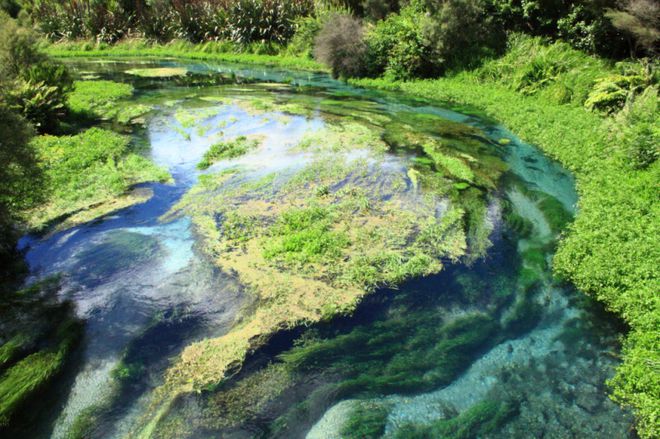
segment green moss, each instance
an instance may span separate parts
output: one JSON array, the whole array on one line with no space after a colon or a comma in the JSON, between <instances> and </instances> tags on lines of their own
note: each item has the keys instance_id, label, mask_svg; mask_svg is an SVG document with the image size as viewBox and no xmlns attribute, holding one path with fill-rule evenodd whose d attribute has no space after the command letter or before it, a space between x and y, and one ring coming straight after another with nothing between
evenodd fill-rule
<instances>
[{"instance_id":1,"label":"green moss","mask_svg":"<svg viewBox=\"0 0 660 439\"><path fill-rule=\"evenodd\" d=\"M235 158L245 154L252 150L257 148L260 144L259 140L255 139L249 139L244 136L240 136L232 140L220 142L211 146L197 166L198 169L206 169L216 162L225 159Z\"/></svg>"}]
</instances>

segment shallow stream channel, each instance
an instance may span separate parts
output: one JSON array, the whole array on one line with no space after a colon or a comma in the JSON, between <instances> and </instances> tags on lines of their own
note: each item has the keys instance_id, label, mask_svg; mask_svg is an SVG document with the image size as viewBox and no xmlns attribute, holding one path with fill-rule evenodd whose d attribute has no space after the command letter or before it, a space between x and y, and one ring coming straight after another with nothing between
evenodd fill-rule
<instances>
[{"instance_id":1,"label":"shallow stream channel","mask_svg":"<svg viewBox=\"0 0 660 439\"><path fill-rule=\"evenodd\" d=\"M144 109L139 117L132 114L129 133L149 158L172 173L172 183L144 183L134 190L152 194L148 199L94 221L41 236L27 236L21 241L31 272L30 281L61 274L60 301L70 301L84 324L82 341L38 421L21 427L25 437L71 438L622 438L631 437L632 418L608 398L607 380L613 375L619 347L617 322L579 292L552 277L551 262L556 243L574 215L577 198L572 177L558 165L490 119L470 109L350 87L323 74L292 72L263 67L149 59L92 59L68 63L79 79L131 83L135 93L119 106Z\"/></svg>"}]
</instances>

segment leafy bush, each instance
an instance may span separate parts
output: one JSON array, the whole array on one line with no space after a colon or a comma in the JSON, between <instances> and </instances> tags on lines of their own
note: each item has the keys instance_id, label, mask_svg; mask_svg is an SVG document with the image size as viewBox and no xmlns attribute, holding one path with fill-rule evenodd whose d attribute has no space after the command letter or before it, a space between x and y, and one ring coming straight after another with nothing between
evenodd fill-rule
<instances>
[{"instance_id":1,"label":"leafy bush","mask_svg":"<svg viewBox=\"0 0 660 439\"><path fill-rule=\"evenodd\" d=\"M288 54L310 57L313 55L314 41L323 26L323 22L318 17L309 16L307 17L301 17L295 20L294 24L295 28L295 32L287 47Z\"/></svg>"},{"instance_id":2,"label":"leafy bush","mask_svg":"<svg viewBox=\"0 0 660 439\"><path fill-rule=\"evenodd\" d=\"M573 3L568 12L564 16L557 20L557 33L558 37L567 42L574 48L590 53L611 54L613 45L615 53L623 46L621 37L614 34L614 30L609 20L603 13L602 8L592 8L589 4L581 3Z\"/></svg>"},{"instance_id":3,"label":"leafy bush","mask_svg":"<svg viewBox=\"0 0 660 439\"><path fill-rule=\"evenodd\" d=\"M98 41L112 43L125 36L128 31L132 28L137 7L131 2L119 0L67 0L61 1L43 0L35 4L32 15L39 24L40 30L53 40L64 38L72 39L81 38L92 38Z\"/></svg>"},{"instance_id":4,"label":"leafy bush","mask_svg":"<svg viewBox=\"0 0 660 439\"><path fill-rule=\"evenodd\" d=\"M15 0L0 0L0 12L4 12L13 18L17 17L21 9L21 5Z\"/></svg>"},{"instance_id":5,"label":"leafy bush","mask_svg":"<svg viewBox=\"0 0 660 439\"><path fill-rule=\"evenodd\" d=\"M314 14L299 17L294 20L294 34L287 46L287 53L294 55L309 57L313 56L314 43L317 36L328 20L338 14L350 15L351 11L345 7L333 5L325 2L316 2L314 6Z\"/></svg>"},{"instance_id":6,"label":"leafy bush","mask_svg":"<svg viewBox=\"0 0 660 439\"><path fill-rule=\"evenodd\" d=\"M658 88L651 86L638 96L629 99L623 109L610 124L610 130L613 136L622 147L635 168L645 168L655 162L660 155L660 114L658 110Z\"/></svg>"},{"instance_id":7,"label":"leafy bush","mask_svg":"<svg viewBox=\"0 0 660 439\"><path fill-rule=\"evenodd\" d=\"M627 100L638 94L647 87L657 83L654 72L654 65L647 63L617 63L618 72L603 77L598 79L585 102L585 107L590 110L606 114L612 114L618 111L623 107Z\"/></svg>"},{"instance_id":8,"label":"leafy bush","mask_svg":"<svg viewBox=\"0 0 660 439\"><path fill-rule=\"evenodd\" d=\"M536 36L543 36L555 39L560 39L568 43L573 47L591 53L595 53L609 57L619 57L628 55L628 43L621 33L614 28L606 15L606 8L615 6L618 0L580 1L534 0L484 0L489 14L499 28L512 32L522 32Z\"/></svg>"},{"instance_id":9,"label":"leafy bush","mask_svg":"<svg viewBox=\"0 0 660 439\"><path fill-rule=\"evenodd\" d=\"M389 14L398 12L402 3L398 0L362 0L361 4L363 15L367 18L374 20L380 20L386 18Z\"/></svg>"},{"instance_id":10,"label":"leafy bush","mask_svg":"<svg viewBox=\"0 0 660 439\"><path fill-rule=\"evenodd\" d=\"M660 43L660 6L655 0L625 0L620 3L622 10L608 10L606 15L612 20L612 24L618 29L634 37L637 47L645 50L647 54L654 55L658 53L658 43Z\"/></svg>"},{"instance_id":11,"label":"leafy bush","mask_svg":"<svg viewBox=\"0 0 660 439\"><path fill-rule=\"evenodd\" d=\"M539 94L550 101L561 104L571 102L582 106L592 89L594 82L607 71L606 64L602 61L571 48L568 44L561 42L548 43L542 39L521 34L515 34L509 37L507 53L502 57L488 62L477 70L477 75L482 81L498 81L507 87L527 95Z\"/></svg>"},{"instance_id":12,"label":"leafy bush","mask_svg":"<svg viewBox=\"0 0 660 439\"><path fill-rule=\"evenodd\" d=\"M367 45L364 38L364 30L361 22L352 16L341 14L337 14L329 18L315 40L314 55L317 60L326 64L331 68L334 77L358 77L367 74Z\"/></svg>"},{"instance_id":13,"label":"leafy bush","mask_svg":"<svg viewBox=\"0 0 660 439\"><path fill-rule=\"evenodd\" d=\"M0 91L3 95L6 103L31 121L41 131L51 131L56 127L58 118L62 115L67 93L71 90L72 80L66 68L62 65L54 62L38 51L35 35L28 30L18 26L15 21L0 13Z\"/></svg>"},{"instance_id":14,"label":"leafy bush","mask_svg":"<svg viewBox=\"0 0 660 439\"><path fill-rule=\"evenodd\" d=\"M28 142L34 133L32 128L25 119L15 112L10 110L0 97L0 161L2 165L0 169L0 221L0 278L4 279L8 276L13 265L15 239L17 234L13 224L21 219L22 214L25 210L34 206L40 201L42 193L41 174L36 162L36 153Z\"/></svg>"},{"instance_id":15,"label":"leafy bush","mask_svg":"<svg viewBox=\"0 0 660 439\"><path fill-rule=\"evenodd\" d=\"M492 55L502 48L502 42L506 40L505 36L500 29L492 25L491 19L486 12L483 0L426 0L429 17L423 24L424 37L432 49L432 55L443 70L470 67L478 64L483 57Z\"/></svg>"},{"instance_id":16,"label":"leafy bush","mask_svg":"<svg viewBox=\"0 0 660 439\"><path fill-rule=\"evenodd\" d=\"M411 79L415 77L429 77L437 70L437 63L432 61L431 49L422 32L422 25L427 19L422 8L418 6L410 6L403 9L400 14L394 14L379 22L367 33L367 42L369 49L369 58L370 72L376 74L384 72L393 79Z\"/></svg>"},{"instance_id":17,"label":"leafy bush","mask_svg":"<svg viewBox=\"0 0 660 439\"><path fill-rule=\"evenodd\" d=\"M64 115L65 110L65 106L62 95L61 90L54 86L49 86L43 82L19 81L11 90L7 96L7 100L10 106L20 112L24 117L32 122L41 131L53 131L57 125L58 119Z\"/></svg>"}]
</instances>

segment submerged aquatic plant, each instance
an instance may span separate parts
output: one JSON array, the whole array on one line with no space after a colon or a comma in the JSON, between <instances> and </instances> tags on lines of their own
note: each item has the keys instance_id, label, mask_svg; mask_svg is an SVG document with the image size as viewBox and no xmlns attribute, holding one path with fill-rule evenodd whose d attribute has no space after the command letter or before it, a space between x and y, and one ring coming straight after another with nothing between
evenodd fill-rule
<instances>
[{"instance_id":1,"label":"submerged aquatic plant","mask_svg":"<svg viewBox=\"0 0 660 439\"><path fill-rule=\"evenodd\" d=\"M0 431L11 432L11 428L19 428L15 420L19 417L25 422L40 412L18 411L26 407L39 408L38 396L50 386L61 372L80 338L82 326L80 321L75 317L71 303L57 303L53 298L60 286L58 279L47 279L28 288L4 296L5 303L1 311L0 329L4 337L10 337L0 348Z\"/></svg>"},{"instance_id":2,"label":"submerged aquatic plant","mask_svg":"<svg viewBox=\"0 0 660 439\"><path fill-rule=\"evenodd\" d=\"M385 431L385 425L387 420L388 412L387 408L381 405L371 404L367 402L359 402L352 410L341 431L342 438L349 439L377 439L382 437Z\"/></svg>"},{"instance_id":3,"label":"submerged aquatic plant","mask_svg":"<svg viewBox=\"0 0 660 439\"><path fill-rule=\"evenodd\" d=\"M487 400L478 403L463 413L450 419L439 420L430 425L424 426L409 424L400 427L395 435L395 439L469 439L494 433L517 413L517 405L508 402Z\"/></svg>"},{"instance_id":4,"label":"submerged aquatic plant","mask_svg":"<svg viewBox=\"0 0 660 439\"><path fill-rule=\"evenodd\" d=\"M245 136L240 136L235 139L221 142L212 145L204 155L203 159L197 164L197 168L201 170L207 169L214 163L220 160L235 158L245 154L258 147L260 143L258 139L250 138L250 139Z\"/></svg>"}]
</instances>

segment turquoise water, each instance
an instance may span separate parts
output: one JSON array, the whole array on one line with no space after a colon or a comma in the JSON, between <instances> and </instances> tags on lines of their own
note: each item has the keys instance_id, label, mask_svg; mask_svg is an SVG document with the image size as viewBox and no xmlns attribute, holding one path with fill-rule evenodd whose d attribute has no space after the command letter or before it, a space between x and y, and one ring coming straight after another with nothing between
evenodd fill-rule
<instances>
[{"instance_id":1,"label":"turquoise water","mask_svg":"<svg viewBox=\"0 0 660 439\"><path fill-rule=\"evenodd\" d=\"M297 437L320 438L361 437L628 437L632 419L608 399L605 381L613 375L618 350L616 322L579 293L551 277L551 257L559 232L573 213L577 198L571 176L539 151L486 119L453 111L450 106L352 88L320 74L294 73L270 68L147 60L146 61L78 62L70 64L78 73L134 83L136 101L154 106L142 126L135 126L134 137L149 142L151 159L170 170L175 183L144 185L155 193L150 200L90 223L46 237L26 237L23 241L33 280L62 272L63 286L57 297L73 302L86 327L78 358L67 372L65 384L38 423L19 426L19 433L28 437L66 438L80 418L93 411L92 437L130 437L148 407L150 394L181 349L193 341L225 334L252 305L252 298L231 274L217 270L201 248L190 218L163 219L163 215L205 174L240 168L245 179L255 180L274 171L289 176L318 158L316 150L295 148L306 136L344 118L376 126L386 121L409 120L412 132L421 114L477 128L476 134L458 135L446 128L446 142L469 151L487 172L497 159L508 167L493 188L484 189L485 216L481 219L492 245L478 259L449 264L441 274L408 281L394 289L381 289L363 301L354 315L279 334L250 356L242 370L218 388L179 399L156 431L159 437ZM195 167L212 143L239 135L258 135L264 139L258 150L200 171ZM228 84L212 85L199 81L138 79L122 73L132 67L185 65L195 79L226 75ZM394 148L376 163L383 175L405 176L409 162L424 153ZM371 155L343 144L346 160L369 160ZM274 101L275 105L257 110L243 103L254 97ZM296 103L305 111L280 112L280 105ZM406 183L412 201L419 193L410 180ZM449 201L439 200L438 211Z\"/></svg>"}]
</instances>

